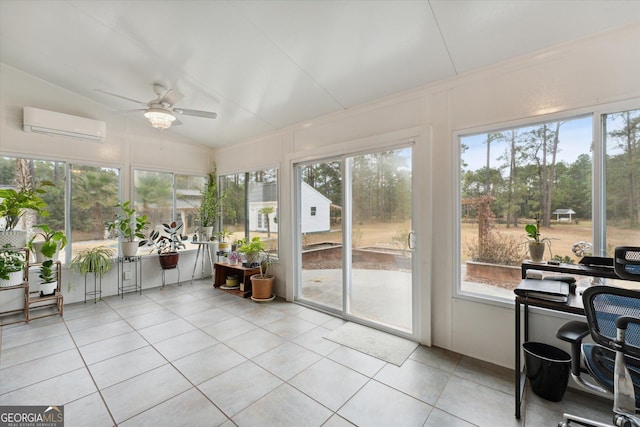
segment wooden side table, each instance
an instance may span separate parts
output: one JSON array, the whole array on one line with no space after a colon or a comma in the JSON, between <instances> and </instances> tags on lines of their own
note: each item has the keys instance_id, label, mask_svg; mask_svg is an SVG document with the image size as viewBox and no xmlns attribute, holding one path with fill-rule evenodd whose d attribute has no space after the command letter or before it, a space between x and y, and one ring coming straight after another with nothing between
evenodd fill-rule
<instances>
[{"instance_id":1,"label":"wooden side table","mask_svg":"<svg viewBox=\"0 0 640 427\"><path fill-rule=\"evenodd\" d=\"M226 279L228 275L237 275L241 284L241 289L221 289L226 292L246 298L250 297L252 295L252 291L250 277L255 274L259 274L261 270L257 267L251 268L243 267L241 264L233 265L221 263L215 263L214 266L215 271L214 280L214 287L218 288L221 286L226 284Z\"/></svg>"}]
</instances>

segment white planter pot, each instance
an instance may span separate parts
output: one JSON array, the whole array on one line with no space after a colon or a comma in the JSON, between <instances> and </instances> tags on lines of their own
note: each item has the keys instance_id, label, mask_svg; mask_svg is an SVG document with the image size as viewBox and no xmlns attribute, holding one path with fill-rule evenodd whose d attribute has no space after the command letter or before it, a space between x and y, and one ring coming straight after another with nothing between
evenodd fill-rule
<instances>
[{"instance_id":1,"label":"white planter pot","mask_svg":"<svg viewBox=\"0 0 640 427\"><path fill-rule=\"evenodd\" d=\"M40 294L41 296L45 296L52 295L55 291L57 288L57 280L56 282L48 283L40 283Z\"/></svg>"},{"instance_id":2,"label":"white planter pot","mask_svg":"<svg viewBox=\"0 0 640 427\"><path fill-rule=\"evenodd\" d=\"M215 228L211 226L209 227L201 227L200 230L200 235L199 237L200 241L210 241L211 238L213 234L213 228Z\"/></svg>"},{"instance_id":3,"label":"white planter pot","mask_svg":"<svg viewBox=\"0 0 640 427\"><path fill-rule=\"evenodd\" d=\"M132 257L137 255L138 247L138 241L135 241L131 242L121 242L121 252L124 257Z\"/></svg>"},{"instance_id":4,"label":"white planter pot","mask_svg":"<svg viewBox=\"0 0 640 427\"><path fill-rule=\"evenodd\" d=\"M30 245L32 245L36 263L41 263L49 259L42 254L42 248L45 243L44 241L35 241ZM59 252L58 248L51 259L55 261L57 261Z\"/></svg>"},{"instance_id":5,"label":"white planter pot","mask_svg":"<svg viewBox=\"0 0 640 427\"><path fill-rule=\"evenodd\" d=\"M14 248L22 248L26 247L27 243L27 232L20 230L13 230L9 231L0 231L0 247L3 247L7 244Z\"/></svg>"},{"instance_id":6,"label":"white planter pot","mask_svg":"<svg viewBox=\"0 0 640 427\"><path fill-rule=\"evenodd\" d=\"M9 273L9 280L0 279L0 287L8 287L15 286L19 285L23 283L23 271L19 271L17 272L13 272Z\"/></svg>"}]
</instances>

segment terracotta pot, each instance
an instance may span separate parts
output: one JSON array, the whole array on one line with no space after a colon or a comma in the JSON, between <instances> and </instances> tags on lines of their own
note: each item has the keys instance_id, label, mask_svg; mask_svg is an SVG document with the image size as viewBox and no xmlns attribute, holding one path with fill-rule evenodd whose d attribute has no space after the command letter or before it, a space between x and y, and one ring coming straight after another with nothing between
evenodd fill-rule
<instances>
[{"instance_id":1,"label":"terracotta pot","mask_svg":"<svg viewBox=\"0 0 640 427\"><path fill-rule=\"evenodd\" d=\"M172 269L176 268L178 263L179 257L179 253L175 252L171 252L171 253L164 254L160 254L159 257L159 261L162 268L166 270L167 269Z\"/></svg>"},{"instance_id":2,"label":"terracotta pot","mask_svg":"<svg viewBox=\"0 0 640 427\"><path fill-rule=\"evenodd\" d=\"M250 279L252 283L252 297L255 299L267 299L272 297L273 293L273 286L275 278L276 277L272 275L256 274L252 275Z\"/></svg>"}]
</instances>

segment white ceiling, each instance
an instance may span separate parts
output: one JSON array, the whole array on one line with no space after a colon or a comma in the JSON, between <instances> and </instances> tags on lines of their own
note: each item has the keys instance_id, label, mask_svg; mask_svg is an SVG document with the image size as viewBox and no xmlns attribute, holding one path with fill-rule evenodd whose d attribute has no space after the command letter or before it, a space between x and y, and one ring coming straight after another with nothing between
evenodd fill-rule
<instances>
[{"instance_id":1,"label":"white ceiling","mask_svg":"<svg viewBox=\"0 0 640 427\"><path fill-rule=\"evenodd\" d=\"M213 147L229 144L396 93L551 46L640 21L640 0L430 0L396 1L258 0L254 1L192 0L122 0L0 0L0 61L103 104L112 111L138 108L136 104L94 91L101 89L146 102L155 98L151 83L161 81L185 94L178 107L218 112L217 120L180 116L183 125L168 130ZM144 120L141 112L134 112L131 119Z\"/></svg>"}]
</instances>

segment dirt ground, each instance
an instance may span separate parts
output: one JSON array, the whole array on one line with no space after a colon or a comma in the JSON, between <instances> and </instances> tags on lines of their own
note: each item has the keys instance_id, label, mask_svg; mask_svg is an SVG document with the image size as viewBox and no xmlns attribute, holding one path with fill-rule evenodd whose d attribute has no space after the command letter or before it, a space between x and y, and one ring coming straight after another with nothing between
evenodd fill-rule
<instances>
[{"instance_id":1,"label":"dirt ground","mask_svg":"<svg viewBox=\"0 0 640 427\"><path fill-rule=\"evenodd\" d=\"M572 252L572 247L574 243L581 241L592 242L592 223L589 221L581 221L577 224L569 223L552 224L550 228L541 227L541 237L550 239L551 249L553 255L568 256L577 262L579 259ZM609 256L611 256L616 246L640 245L640 229L633 230L617 227L607 227L607 251ZM496 226L497 230L501 233L511 236L519 241L526 242L526 235L524 231L524 224L517 228L500 225ZM467 247L465 243L477 237L477 224L463 224L461 238L463 248ZM548 258L548 251L544 256Z\"/></svg>"},{"instance_id":2,"label":"dirt ground","mask_svg":"<svg viewBox=\"0 0 640 427\"><path fill-rule=\"evenodd\" d=\"M552 224L550 228L542 227L541 232L543 238L549 238L553 255L568 256L577 262L579 260L572 252L573 244L580 241L592 242L592 223L588 221L581 221L577 224L573 223ZM400 244L393 241L394 236L408 233L410 222L380 222L357 224L354 233L354 246L359 247L371 246L396 248L401 249ZM631 245L640 245L640 229L632 229L617 227L607 227L607 250L610 256L616 246ZM340 226L333 226L331 232L308 234L303 238L303 245L321 242L341 242L342 238ZM503 225L497 225L496 229L502 233L511 236L518 241L526 242L526 236L523 223L518 227L507 227ZM464 223L462 227L461 238L462 247L466 249L466 243L477 236L477 224Z\"/></svg>"}]
</instances>

